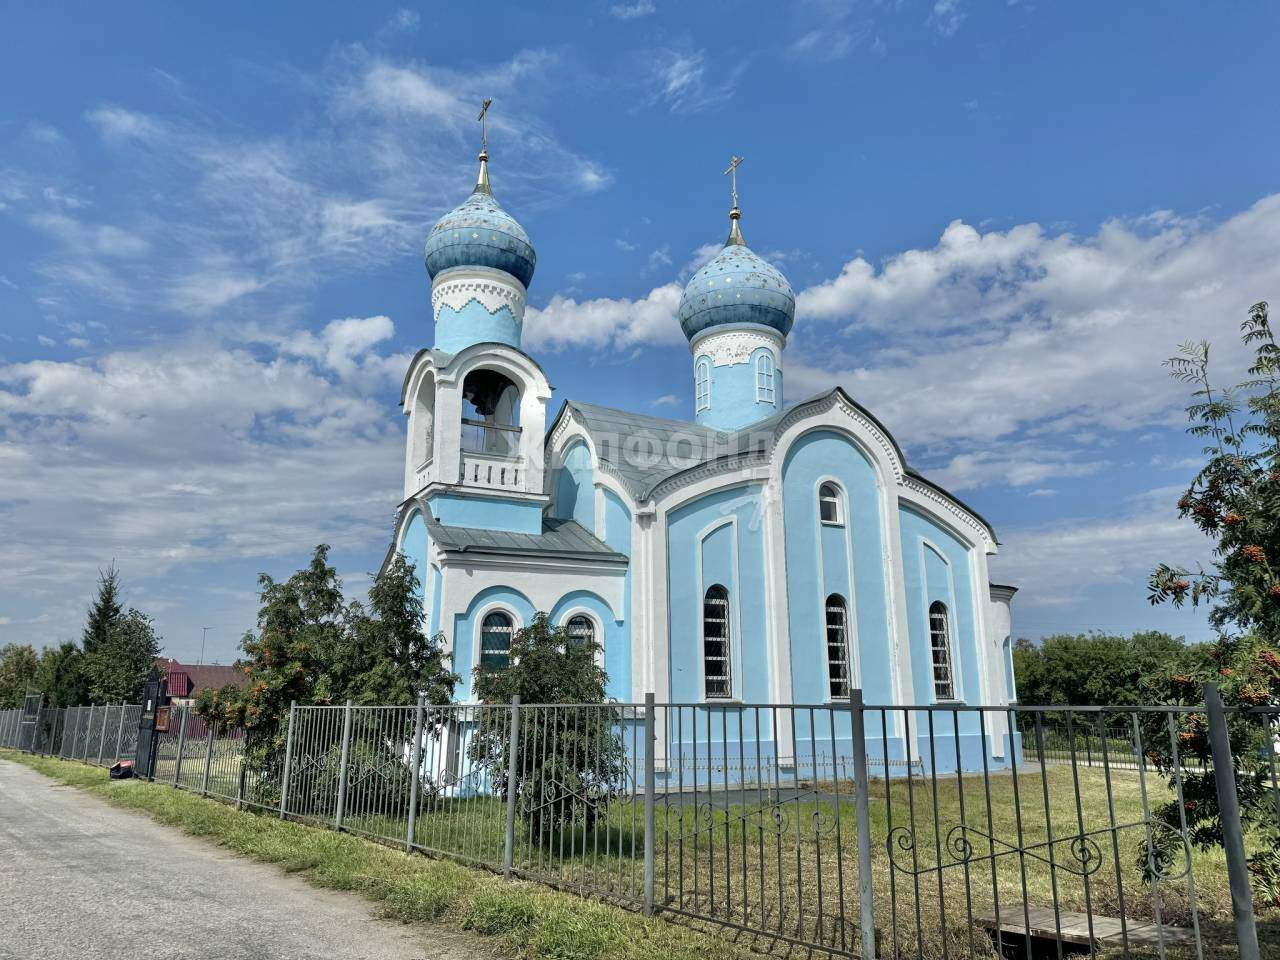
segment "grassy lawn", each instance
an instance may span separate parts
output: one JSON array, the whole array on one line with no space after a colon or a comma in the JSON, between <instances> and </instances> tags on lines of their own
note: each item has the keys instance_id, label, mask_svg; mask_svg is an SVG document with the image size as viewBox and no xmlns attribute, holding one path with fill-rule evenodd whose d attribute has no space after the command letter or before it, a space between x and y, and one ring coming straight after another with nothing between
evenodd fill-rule
<instances>
[{"instance_id":1,"label":"grassy lawn","mask_svg":"<svg viewBox=\"0 0 1280 960\"><path fill-rule=\"evenodd\" d=\"M1165 783L1150 772L1052 765L992 775L987 789L981 776L872 780L870 809L876 930L883 954L916 957L990 955L993 945L975 919L998 912L1006 925L1021 918L1021 903L1136 922L1159 920L1167 926L1189 928L1198 923L1205 957L1236 956L1225 863L1221 850L1192 850L1189 864L1179 856L1166 879L1152 885L1143 877L1144 807L1155 810L1173 796ZM657 805L656 896L659 906L696 916L714 916L757 933L740 935L739 942L773 950L794 940L856 953L860 939L855 815L848 782L802 784L799 790L733 792L726 806L724 794L660 798ZM595 829L566 831L541 848L517 825L514 865L523 876L635 907L642 899L643 805L615 799ZM413 843L422 849L493 867L502 865L506 805L493 797L431 799L417 818ZM407 834L407 796L379 791L375 779L360 777L350 785L345 829L401 845ZM1264 956L1280 959L1280 908L1257 902ZM215 791L234 798L239 770L216 749L209 782ZM297 818L325 826L333 818L333 799L321 791L311 807L290 805ZM180 782L198 789L203 776L203 756L184 760ZM1169 943L1167 957L1195 956L1194 946ZM1156 949L1131 946L1130 954L1156 956ZM1091 838L1082 849L1068 841L1081 833ZM172 779L172 766L161 766L159 779Z\"/></svg>"},{"instance_id":2,"label":"grassy lawn","mask_svg":"<svg viewBox=\"0 0 1280 960\"><path fill-rule=\"evenodd\" d=\"M356 837L246 812L157 783L108 783L104 770L77 763L0 750L0 757L22 763L50 777L124 808L145 812L154 819L257 860L278 865L320 887L356 892L377 903L381 916L402 921L450 924L491 937L504 955L541 960L594 960L599 957L626 960L718 960L746 956L746 951L728 941L638 915L604 903L588 901L526 883L514 882L446 861L412 857Z\"/></svg>"}]
</instances>

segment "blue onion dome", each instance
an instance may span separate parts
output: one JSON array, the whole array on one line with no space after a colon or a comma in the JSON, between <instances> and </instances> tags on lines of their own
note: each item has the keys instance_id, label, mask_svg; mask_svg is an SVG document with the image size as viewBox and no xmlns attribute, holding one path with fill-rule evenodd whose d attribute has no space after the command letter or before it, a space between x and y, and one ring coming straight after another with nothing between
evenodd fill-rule
<instances>
[{"instance_id":1,"label":"blue onion dome","mask_svg":"<svg viewBox=\"0 0 1280 960\"><path fill-rule=\"evenodd\" d=\"M428 274L433 280L440 272L457 267L483 267L504 271L517 279L528 290L536 265L536 253L525 231L517 221L503 210L493 195L489 183L486 151L480 154L480 170L475 190L466 200L439 220L429 234L426 245L425 261Z\"/></svg>"},{"instance_id":2,"label":"blue onion dome","mask_svg":"<svg viewBox=\"0 0 1280 960\"><path fill-rule=\"evenodd\" d=\"M771 327L786 337L794 324L795 298L790 284L780 271L747 247L738 223L740 212L735 204L730 213L731 231L723 251L693 275L686 286L678 308L678 317L686 337L692 340L699 333L712 327L752 323Z\"/></svg>"}]
</instances>

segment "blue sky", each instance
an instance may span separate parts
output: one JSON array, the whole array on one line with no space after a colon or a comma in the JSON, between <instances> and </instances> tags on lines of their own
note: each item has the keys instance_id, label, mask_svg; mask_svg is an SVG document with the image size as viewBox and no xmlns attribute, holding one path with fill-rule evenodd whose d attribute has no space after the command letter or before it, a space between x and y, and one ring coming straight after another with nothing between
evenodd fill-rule
<instances>
[{"instance_id":1,"label":"blue sky","mask_svg":"<svg viewBox=\"0 0 1280 960\"><path fill-rule=\"evenodd\" d=\"M432 221L466 195L474 172L479 99L493 96L493 189L539 250L525 341L566 396L682 418L693 414L688 354L673 317L681 283L726 233L728 155L744 154L740 185L747 241L785 270L798 294L797 324L784 360L791 401L841 382L892 429L913 463L985 514L1003 541L994 576L1019 585L1014 632L1160 627L1202 639L1203 616L1148 608L1144 575L1157 561L1203 558L1206 546L1172 506L1192 471L1197 446L1182 435L1181 394L1159 366L1183 339L1212 339L1224 379L1241 373L1237 326L1254 300L1280 301L1280 131L1273 65L1256 45L1280 26L1275 4L1059 4L972 0L681 4L643 1L561 4L162 5L5 5L0 84L0 639L46 644L77 636L97 568L116 558L134 603L155 615L172 655L193 658L209 624L209 658L229 659L255 615L255 574L287 575L323 539L354 593L382 558L398 493L404 425L395 401L408 356L432 339L422 245Z\"/></svg>"}]
</instances>

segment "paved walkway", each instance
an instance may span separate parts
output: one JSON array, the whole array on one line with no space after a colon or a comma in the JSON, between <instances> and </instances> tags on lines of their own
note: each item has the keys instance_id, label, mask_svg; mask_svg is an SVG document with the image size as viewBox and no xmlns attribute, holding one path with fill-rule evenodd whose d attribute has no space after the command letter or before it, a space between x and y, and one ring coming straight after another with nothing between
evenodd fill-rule
<instances>
[{"instance_id":1,"label":"paved walkway","mask_svg":"<svg viewBox=\"0 0 1280 960\"><path fill-rule=\"evenodd\" d=\"M187 958L246 960L471 960L491 954L477 939L439 928L415 927L374 919L368 902L352 895L320 890L271 866L256 863L50 780L21 765L0 760L0 958L30 960L117 960Z\"/></svg>"}]
</instances>

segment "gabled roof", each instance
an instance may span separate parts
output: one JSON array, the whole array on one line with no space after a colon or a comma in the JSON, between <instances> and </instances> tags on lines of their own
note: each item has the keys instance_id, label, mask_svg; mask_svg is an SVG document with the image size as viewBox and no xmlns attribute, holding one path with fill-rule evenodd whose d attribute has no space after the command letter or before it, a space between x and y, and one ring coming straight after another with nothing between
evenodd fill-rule
<instances>
[{"instance_id":1,"label":"gabled roof","mask_svg":"<svg viewBox=\"0 0 1280 960\"><path fill-rule=\"evenodd\" d=\"M430 538L442 551L475 554L497 554L507 556L532 556L550 558L627 562L628 557L615 551L573 520L543 518L542 533L531 534L444 525L430 518L429 512L423 511Z\"/></svg>"},{"instance_id":2,"label":"gabled roof","mask_svg":"<svg viewBox=\"0 0 1280 960\"><path fill-rule=\"evenodd\" d=\"M716 450L722 449L733 435L694 423L659 418L578 401L567 401L552 426L552 430L570 409L590 435L598 457L606 463L638 500L644 500L655 486L667 477L713 458Z\"/></svg>"},{"instance_id":3,"label":"gabled roof","mask_svg":"<svg viewBox=\"0 0 1280 960\"><path fill-rule=\"evenodd\" d=\"M190 665L181 663L173 659L157 659L156 664L157 670L166 677L169 696L185 697L193 696L201 690L206 688L219 689L228 684L242 685L246 680L242 671L233 666L214 664Z\"/></svg>"},{"instance_id":4,"label":"gabled roof","mask_svg":"<svg viewBox=\"0 0 1280 960\"><path fill-rule=\"evenodd\" d=\"M995 531L983 517L959 499L909 466L895 438L871 412L855 401L839 386L799 402L768 418L737 431L721 431L690 422L659 418L577 401L566 401L547 432L548 440L565 417L571 415L586 429L598 456L607 470L618 477L639 503L651 498L660 483L713 461L765 454L775 443L779 434L809 407L816 411L827 409L836 397L842 400L861 413L888 441L907 475L941 494L977 520L996 543Z\"/></svg>"}]
</instances>

